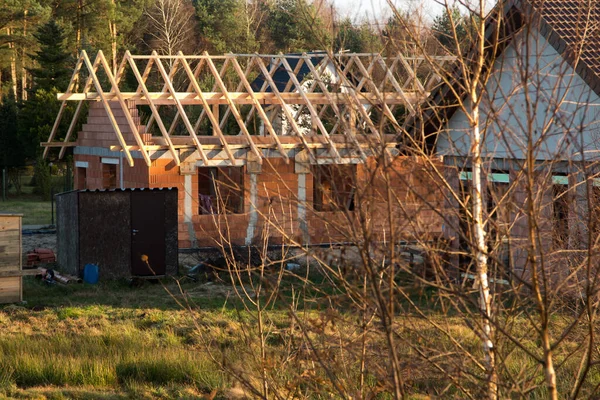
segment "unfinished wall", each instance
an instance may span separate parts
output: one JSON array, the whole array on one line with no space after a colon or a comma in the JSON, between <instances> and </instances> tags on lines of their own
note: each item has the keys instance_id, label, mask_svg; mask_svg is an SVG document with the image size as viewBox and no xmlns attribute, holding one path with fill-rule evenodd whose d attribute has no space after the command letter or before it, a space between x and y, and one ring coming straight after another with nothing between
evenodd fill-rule
<instances>
[{"instance_id":1,"label":"unfinished wall","mask_svg":"<svg viewBox=\"0 0 600 400\"><path fill-rule=\"evenodd\" d=\"M193 175L180 175L178 167L168 160L155 160L150 170L151 186L158 187L166 186L179 188L179 243L181 248L214 246L221 242L237 245L260 244L266 239L269 244L296 243L320 244L324 243L347 242L358 225L357 208L353 210L341 209L325 211L314 211L313 204L315 186L314 173L299 174L295 172L294 159L287 164L280 157L264 160L259 172L249 172L248 166L238 167L243 171L244 201L243 213L201 214L198 182L202 167ZM427 234L433 236L441 235L442 223L438 211L443 207L439 185L433 184L426 165L417 159L399 157L388 170L389 179L379 170L375 168L375 160L354 166L356 173L356 208L360 202L363 211L371 215L369 226L373 240L389 239L392 228L397 238L409 239ZM299 213L299 181L303 184L305 213L304 220ZM392 208L387 206L388 188L391 194Z\"/></svg>"}]
</instances>

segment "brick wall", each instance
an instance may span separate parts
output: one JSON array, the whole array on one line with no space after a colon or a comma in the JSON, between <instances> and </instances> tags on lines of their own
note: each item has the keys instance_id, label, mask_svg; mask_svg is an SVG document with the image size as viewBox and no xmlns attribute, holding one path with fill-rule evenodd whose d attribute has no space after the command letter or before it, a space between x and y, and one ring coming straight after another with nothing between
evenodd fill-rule
<instances>
[{"instance_id":1,"label":"brick wall","mask_svg":"<svg viewBox=\"0 0 600 400\"><path fill-rule=\"evenodd\" d=\"M313 173L305 174L306 221L298 221L298 199L299 183L294 160L286 164L282 158L271 158L263 160L261 172L256 175L256 204L251 204L251 177L246 166L228 170L229 174L243 173L243 206L233 214L200 215L199 179L197 174L181 175L181 169L170 159L155 159L148 168L142 159L136 159L133 167L116 165L117 187L134 188L148 187L153 188L176 187L178 191L179 244L182 249L197 246L214 246L217 241L224 240L236 245L244 245L248 240L257 245L266 240L271 244L302 243L307 234L311 244L350 241L358 225L358 207L368 215L368 230L373 240L383 240L391 237L392 232L398 237L409 237L428 232L434 234L441 232L441 222L434 210L442 207L428 175L426 166L417 159L399 157L387 170L387 177L376 165L375 160L353 166L344 165L343 169L355 171L351 181L355 186L356 210L350 211L324 207L325 211L315 211L313 205L315 186ZM78 145L106 149L119 144L102 104L98 102L90 105L89 116L78 137ZM103 189L106 185L100 156L78 155L74 160L88 162L85 179L80 179L81 170L75 169L77 189ZM123 112L117 103L111 103L111 109L127 143L134 146L135 141ZM140 124L137 108L130 103L130 112L145 142L150 142L151 138ZM388 188L392 193L392 208L387 208ZM235 190L221 186L221 193L233 194ZM188 199L189 215L186 215L186 195ZM123 178L121 183L121 167Z\"/></svg>"},{"instance_id":2,"label":"brick wall","mask_svg":"<svg viewBox=\"0 0 600 400\"><path fill-rule=\"evenodd\" d=\"M88 162L88 168L75 168L74 177L75 189L79 190L86 189L93 190L106 189L102 164L102 157L96 156L76 154L74 157L75 162ZM116 165L116 187L121 188L121 175L120 168L123 167L123 188L145 188L150 187L148 180L149 174L149 170L145 163L141 159L137 159L133 167L130 167L124 158L122 165ZM85 172L85 180L79 175Z\"/></svg>"},{"instance_id":3,"label":"brick wall","mask_svg":"<svg viewBox=\"0 0 600 400\"><path fill-rule=\"evenodd\" d=\"M91 102L89 108L87 120L78 135L77 144L82 146L109 148L120 144L104 108L101 102ZM122 134L125 141L128 145L137 145L130 128L124 113L118 102L110 102L111 110ZM132 103L128 103L129 108L129 112L139 132L142 136L143 140L147 141L151 141L151 135L145 135L145 126L141 124L136 106Z\"/></svg>"}]
</instances>

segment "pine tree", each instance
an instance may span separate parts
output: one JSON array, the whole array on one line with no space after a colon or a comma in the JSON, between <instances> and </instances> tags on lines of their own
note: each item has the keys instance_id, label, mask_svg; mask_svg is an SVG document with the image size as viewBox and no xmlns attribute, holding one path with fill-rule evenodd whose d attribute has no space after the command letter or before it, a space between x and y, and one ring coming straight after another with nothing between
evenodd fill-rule
<instances>
[{"instance_id":1,"label":"pine tree","mask_svg":"<svg viewBox=\"0 0 600 400\"><path fill-rule=\"evenodd\" d=\"M38 32L34 35L40 46L39 50L33 58L40 67L31 70L34 80L34 90L42 89L49 91L56 87L60 90L65 90L68 84L71 73L70 69L72 62L71 57L66 50L64 45L65 37L64 30L53 20L51 20L39 28Z\"/></svg>"},{"instance_id":2,"label":"pine tree","mask_svg":"<svg viewBox=\"0 0 600 400\"><path fill-rule=\"evenodd\" d=\"M462 16L458 7L454 6L450 11L450 13L446 12L434 19L433 25L432 29L436 38L443 47L450 52L453 53L457 50L457 39L461 46L467 41L467 22L463 16Z\"/></svg>"},{"instance_id":3,"label":"pine tree","mask_svg":"<svg viewBox=\"0 0 600 400\"><path fill-rule=\"evenodd\" d=\"M0 130L0 168L18 167L24 165L24 158L23 145L19 135L17 122L18 120L18 108L14 97L11 92L8 96L4 96L0 105L0 121L2 121L2 127Z\"/></svg>"}]
</instances>

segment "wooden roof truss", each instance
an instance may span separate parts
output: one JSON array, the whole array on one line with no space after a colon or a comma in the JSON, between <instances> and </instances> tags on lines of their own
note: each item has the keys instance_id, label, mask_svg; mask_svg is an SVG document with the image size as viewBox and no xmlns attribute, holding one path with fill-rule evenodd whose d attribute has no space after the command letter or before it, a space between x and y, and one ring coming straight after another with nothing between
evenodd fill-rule
<instances>
[{"instance_id":1,"label":"wooden roof truss","mask_svg":"<svg viewBox=\"0 0 600 400\"><path fill-rule=\"evenodd\" d=\"M268 136L273 146L287 162L289 157L282 143L282 136L296 136L300 145L310 155L319 145L327 150L333 159L340 160L340 145L365 160L364 143L381 144L385 141L382 131L400 133L402 129L398 111L412 116L440 77L423 73L422 59L402 57L385 58L378 54L350 54L307 53L291 55L234 55L212 56L208 54L162 56L154 52L149 55L132 55L127 50L116 71L112 71L103 53L99 51L92 63L86 52L82 50L66 92L58 94L61 107L47 142L42 143L45 158L52 147L60 148L59 159L64 156L66 148L74 145L72 138L84 101L101 101L121 150L130 166L134 163L131 151L139 151L146 164L150 166L152 151L167 150L178 166L181 162L179 149L196 150L204 164L209 165L210 158L207 149L214 149L214 139L209 146L204 141L207 136L216 137L229 161L236 166L236 155L228 138L234 135L242 137L249 151L261 162L264 154L256 142L256 135ZM146 132L162 137L156 146L144 142L130 111L132 106L147 106ZM73 118L63 137L58 131L68 101L78 102ZM135 143L127 143L113 112L115 103L122 111ZM443 63L451 58L443 57L437 61ZM85 84L79 84L85 76Z\"/></svg>"}]
</instances>

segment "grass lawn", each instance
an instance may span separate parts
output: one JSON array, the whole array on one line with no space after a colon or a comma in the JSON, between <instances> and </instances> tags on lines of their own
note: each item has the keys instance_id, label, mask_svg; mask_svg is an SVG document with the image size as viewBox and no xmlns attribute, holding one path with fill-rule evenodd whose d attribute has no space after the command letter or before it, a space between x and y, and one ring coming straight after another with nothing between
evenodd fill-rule
<instances>
[{"instance_id":1,"label":"grass lawn","mask_svg":"<svg viewBox=\"0 0 600 400\"><path fill-rule=\"evenodd\" d=\"M18 199L9 199L5 202L0 201L0 212L15 213L23 214L23 219L22 221L23 225L49 225L51 222L51 201L41 201L34 197L27 197L23 196Z\"/></svg>"},{"instance_id":2,"label":"grass lawn","mask_svg":"<svg viewBox=\"0 0 600 400\"><path fill-rule=\"evenodd\" d=\"M246 302L235 296L233 287L226 283L204 284L167 278L164 282L131 287L124 280L95 285L79 284L48 286L32 277L24 277L24 297L28 304L0 306L0 398L47 399L203 398L208 399L255 398L233 377L237 374L256 387L262 372L268 375L271 389L290 398L340 398L331 382L357 394L361 348L360 316L346 311L344 291L333 290L321 276L310 276L314 291L302 287L297 280L284 279L278 302L264 311L262 329L265 333L265 361L261 361L257 314L252 305L256 298L248 288ZM414 295L431 320L453 337L444 335L421 315L416 315L408 309L399 312L395 324L397 347L409 399L442 398L466 398L439 369L450 371L464 381L473 398L481 398L480 371L475 366L482 358L480 341L466 325L462 316L441 312L431 300ZM503 387L509 398L546 398L540 366L508 340L498 345L504 357L501 374L518 378L513 387ZM389 360L380 326L374 320L364 349L366 398L391 400L388 372L380 367ZM577 330L556 351L556 359L560 361L558 385L561 393L567 392L579 367L575 354L581 353ZM539 344L526 319L518 317L510 320L512 332L520 338L524 347L537 353ZM600 367L594 366L581 393L594 393L593 388L600 384ZM557 314L552 321L560 330L569 322L568 318ZM317 351L320 360L335 369L328 371L310 355ZM329 307L338 297L337 308ZM465 354L474 355L472 363Z\"/></svg>"},{"instance_id":3,"label":"grass lawn","mask_svg":"<svg viewBox=\"0 0 600 400\"><path fill-rule=\"evenodd\" d=\"M177 303L183 296L171 297L160 284L147 283L141 288L130 288L126 282L95 285L48 286L30 276L25 281L24 293L27 303L25 307L10 305L0 309L0 398L88 398L109 399L134 398L199 398L216 390L223 399L232 388L231 381L224 376L204 350L193 321L200 317L218 327L228 327L227 311L222 309L225 299L211 297L195 284L183 284L183 288L194 293L193 300L202 302L206 309L197 314L182 309ZM177 290L177 284L168 284L169 289Z\"/></svg>"},{"instance_id":4,"label":"grass lawn","mask_svg":"<svg viewBox=\"0 0 600 400\"><path fill-rule=\"evenodd\" d=\"M34 187L30 185L31 176L22 176L23 183L21 191L21 195L17 196L15 189L11 187L8 191L7 196L7 201L3 202L0 195L0 213L16 213L23 214L23 225L49 225L52 221L51 211L52 207L50 201L41 201L39 195L34 194ZM64 190L64 177L60 176L53 176L52 179L54 189L54 193L58 193Z\"/></svg>"}]
</instances>

